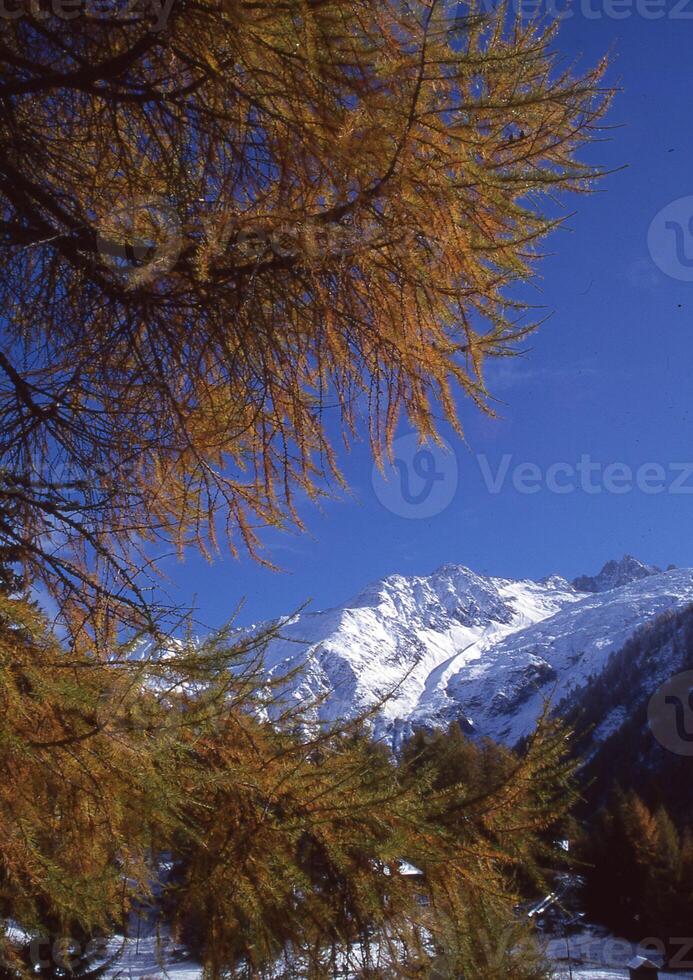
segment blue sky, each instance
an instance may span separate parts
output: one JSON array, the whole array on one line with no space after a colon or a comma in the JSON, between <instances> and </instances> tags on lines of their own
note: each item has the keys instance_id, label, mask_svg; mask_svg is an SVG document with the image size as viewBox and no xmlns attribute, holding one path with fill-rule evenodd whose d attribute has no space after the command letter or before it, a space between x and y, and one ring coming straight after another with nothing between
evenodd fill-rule
<instances>
[{"instance_id":1,"label":"blue sky","mask_svg":"<svg viewBox=\"0 0 693 980\"><path fill-rule=\"evenodd\" d=\"M219 626L244 599L240 620L245 623L294 610L310 599L317 609L342 602L375 579L391 573L424 574L451 560L491 574L536 578L556 571L567 576L598 569L605 560L628 552L658 564L693 565L693 494L672 493L671 465L693 461L693 283L668 275L688 267L677 263L672 226L654 225L661 271L648 251L648 230L655 216L669 203L693 194L693 1L638 0L580 0L563 24L558 47L569 58L592 64L606 51L611 51L609 82L622 88L610 113L608 141L589 149L589 159L608 168L627 168L608 177L593 196L566 198L566 211L577 211L547 244L548 255L539 268L537 301L553 311L552 318L529 341L523 359L492 365L489 375L501 418L490 421L463 404L466 443L446 432L456 461L437 461L445 477L436 488L451 498L439 512L406 518L381 503L373 487L371 457L363 442L340 459L352 493L305 512L306 534L266 534L267 556L285 569L278 574L246 560L220 559L211 566L197 556L167 566L174 597L195 600L199 619L208 626ZM632 491L588 493L578 484L572 493L519 493L511 479L517 463L534 463L543 479L553 463L575 464L586 455L597 464L625 463L635 473ZM648 494L636 485L635 471L649 462L666 470L665 490ZM478 458L483 455L492 474L510 453L509 476L500 493L488 492ZM686 236L693 201L669 209ZM666 16L645 18L646 11Z\"/></svg>"}]
</instances>

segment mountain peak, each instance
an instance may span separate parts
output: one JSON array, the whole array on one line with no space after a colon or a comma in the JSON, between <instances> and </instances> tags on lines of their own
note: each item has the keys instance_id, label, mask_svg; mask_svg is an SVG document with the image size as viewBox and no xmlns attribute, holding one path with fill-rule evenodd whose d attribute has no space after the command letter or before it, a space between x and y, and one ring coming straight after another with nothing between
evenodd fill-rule
<instances>
[{"instance_id":1,"label":"mountain peak","mask_svg":"<svg viewBox=\"0 0 693 980\"><path fill-rule=\"evenodd\" d=\"M425 629L453 620L469 625L475 623L505 622L512 618L512 609L507 599L501 594L496 580L479 575L464 565L449 563L424 576L390 575L371 584L347 605L352 609L372 609L387 617L402 617L410 623L417 622Z\"/></svg>"},{"instance_id":2,"label":"mountain peak","mask_svg":"<svg viewBox=\"0 0 693 980\"><path fill-rule=\"evenodd\" d=\"M611 560L607 562L596 576L581 576L573 580L572 585L578 591L588 593L603 593L639 580L661 573L662 569L657 566L648 565L631 555L626 555L619 560Z\"/></svg>"},{"instance_id":3,"label":"mountain peak","mask_svg":"<svg viewBox=\"0 0 693 980\"><path fill-rule=\"evenodd\" d=\"M315 716L326 721L350 719L377 709L372 722L375 735L389 740L395 748L416 727L445 727L454 721L474 725L474 731L512 745L531 731L548 698L556 704L600 675L612 653L621 648L639 629L664 613L681 610L693 602L693 569L663 572L629 555L607 563L598 575L577 580L574 587L556 575L540 582L479 575L462 565L448 564L425 576L391 575L372 584L357 597L324 612L302 613L283 622L280 635L269 642L265 657L266 670L297 703L315 705Z\"/></svg>"}]
</instances>

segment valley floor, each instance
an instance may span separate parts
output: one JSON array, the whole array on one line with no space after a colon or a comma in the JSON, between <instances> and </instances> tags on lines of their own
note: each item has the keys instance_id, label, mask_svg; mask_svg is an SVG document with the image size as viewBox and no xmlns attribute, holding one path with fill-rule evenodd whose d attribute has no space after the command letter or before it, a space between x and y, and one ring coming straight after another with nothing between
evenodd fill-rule
<instances>
[{"instance_id":1,"label":"valley floor","mask_svg":"<svg viewBox=\"0 0 693 980\"><path fill-rule=\"evenodd\" d=\"M620 939L597 927L588 927L581 932L568 937L568 946L564 937L549 938L547 942L547 952L555 967L554 980L606 980L628 980L627 962L635 955L646 955L651 951L638 948L636 944ZM168 975L174 980L201 980L201 968L186 958L183 951L164 942L163 958L154 930L142 924L139 938L113 940L111 947L113 954L122 946L122 955L108 974L111 980L156 980ZM659 971L660 980L693 980L693 968L688 972ZM570 953L570 967L567 961Z\"/></svg>"}]
</instances>

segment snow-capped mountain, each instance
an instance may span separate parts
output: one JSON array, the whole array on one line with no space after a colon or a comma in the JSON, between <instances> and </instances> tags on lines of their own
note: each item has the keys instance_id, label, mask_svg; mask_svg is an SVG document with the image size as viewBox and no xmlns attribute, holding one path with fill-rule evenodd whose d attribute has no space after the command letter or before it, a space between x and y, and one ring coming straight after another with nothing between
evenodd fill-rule
<instances>
[{"instance_id":1,"label":"snow-capped mountain","mask_svg":"<svg viewBox=\"0 0 693 980\"><path fill-rule=\"evenodd\" d=\"M627 555L619 561L608 561L597 576L581 576L572 581L573 587L579 591L591 593L602 593L644 578L661 573L662 569L656 566L645 565L634 557Z\"/></svg>"},{"instance_id":2,"label":"snow-capped mountain","mask_svg":"<svg viewBox=\"0 0 693 980\"><path fill-rule=\"evenodd\" d=\"M289 682L289 697L308 704L320 699L319 713L324 719L353 718L383 699L375 724L376 734L389 736L395 744L413 727L446 725L457 719L467 730L512 744L531 730L547 697L555 704L585 687L603 670L611 653L619 649L641 627L665 612L681 609L693 602L693 569L661 571L628 556L619 562L609 562L599 575L571 583L556 575L538 582L480 576L464 566L446 565L427 577L391 576L374 584L345 605L322 612L300 614L281 623L281 637L270 642L266 659L267 670L275 677L300 669Z\"/></svg>"}]
</instances>

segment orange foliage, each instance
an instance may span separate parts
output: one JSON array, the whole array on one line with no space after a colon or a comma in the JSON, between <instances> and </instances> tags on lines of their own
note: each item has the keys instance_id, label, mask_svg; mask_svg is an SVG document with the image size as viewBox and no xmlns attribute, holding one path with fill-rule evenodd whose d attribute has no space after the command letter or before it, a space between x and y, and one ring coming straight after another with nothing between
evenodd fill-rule
<instances>
[{"instance_id":1,"label":"orange foliage","mask_svg":"<svg viewBox=\"0 0 693 980\"><path fill-rule=\"evenodd\" d=\"M386 453L402 411L423 435L432 435L440 413L457 425L457 391L488 411L484 358L509 354L533 324L525 306L509 288L531 276L540 240L555 226L545 196L558 189L585 190L597 173L575 159L580 147L592 137L608 97L600 87L603 66L577 79L550 54L555 28L520 23L503 7L483 17L470 6L463 17L438 0L297 0L233 3L179 1L163 30L154 30L146 11L121 19L84 14L63 26L33 9L4 25L0 49L0 239L4 254L0 299L6 320L0 359L1 500L4 543L63 600L78 596L93 612L135 619L146 605L141 588L142 542L159 538L214 551L218 533L258 554L260 528L296 520L296 492L315 497L339 474L324 422L333 407L348 435L365 416L376 459Z\"/></svg>"}]
</instances>

